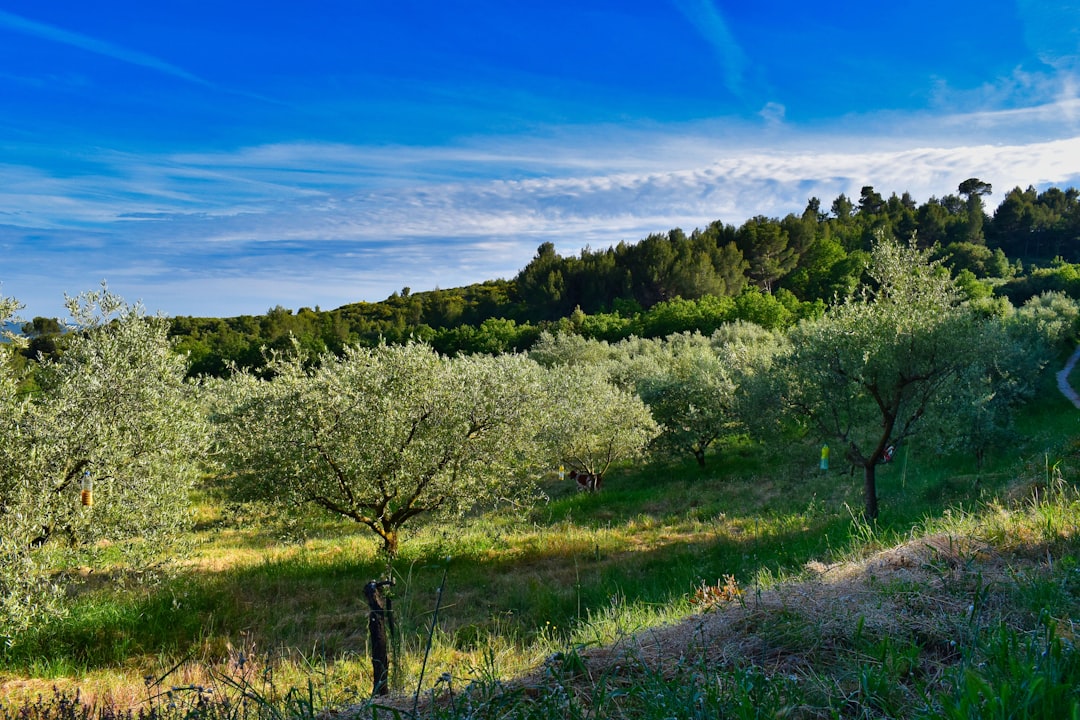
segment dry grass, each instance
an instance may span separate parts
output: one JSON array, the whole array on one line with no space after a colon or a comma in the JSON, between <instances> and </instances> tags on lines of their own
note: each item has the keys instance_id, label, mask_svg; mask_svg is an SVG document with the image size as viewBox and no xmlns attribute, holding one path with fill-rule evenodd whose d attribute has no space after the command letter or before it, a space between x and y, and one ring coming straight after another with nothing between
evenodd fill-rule
<instances>
[{"instance_id":1,"label":"dry grass","mask_svg":"<svg viewBox=\"0 0 1080 720\"><path fill-rule=\"evenodd\" d=\"M866 560L826 566L815 563L809 568L814 578L797 582L785 582L768 589L744 589L740 595L671 626L650 629L601 648L584 649L579 653L589 676L595 677L637 664L657 674L686 662L721 667L752 661L775 673L814 675L825 652L849 644L857 628L870 637L945 637L968 621L970 600L962 590L973 587L977 576L983 582L1008 581L1007 565L987 547L937 535L877 553Z\"/></svg>"},{"instance_id":2,"label":"dry grass","mask_svg":"<svg viewBox=\"0 0 1080 720\"><path fill-rule=\"evenodd\" d=\"M1027 612L1015 606L1016 578L1044 574L1053 568L1054 554L1080 527L1080 508L1075 501L1056 506L1048 537L1047 505L1033 501L1011 510L999 505L988 507L985 515L965 516L954 521L955 532L935 531L862 557L831 564L809 563L802 577L765 587L739 588L730 577L701 597L719 599L702 611L672 623L609 639L608 643L557 654L506 684L533 697L550 690L555 677L560 688L569 688L584 707L601 684L609 693L634 686L644 676L676 681L690 668L703 673L753 665L769 676L778 675L804 685L817 685L822 693L837 693L853 681L847 676L855 662L876 662L867 648L884 643L918 648L909 667L898 672L901 677L917 674L926 687L934 687L961 658L961 645L977 633L1004 623L1023 633L1031 630ZM383 705L409 710L411 701L403 698ZM1059 630L1062 636L1073 641L1071 621ZM971 532L973 522L982 534L996 538L993 544ZM441 702L435 693L424 702Z\"/></svg>"}]
</instances>

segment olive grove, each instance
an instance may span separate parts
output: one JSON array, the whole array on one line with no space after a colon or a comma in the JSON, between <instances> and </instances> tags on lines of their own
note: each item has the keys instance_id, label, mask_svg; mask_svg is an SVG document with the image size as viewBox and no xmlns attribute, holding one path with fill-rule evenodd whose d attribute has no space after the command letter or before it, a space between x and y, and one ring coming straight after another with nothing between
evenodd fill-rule
<instances>
[{"instance_id":1,"label":"olive grove","mask_svg":"<svg viewBox=\"0 0 1080 720\"><path fill-rule=\"evenodd\" d=\"M528 500L536 494L535 477L557 465L561 458L581 460L590 467L628 455L627 441L640 449L649 438L618 432L629 420L650 421L633 413L635 398L613 392L600 376L555 375L521 355L447 357L420 343L402 345L347 349L341 357L325 356L311 369L295 358L279 357L270 362L271 380L241 372L218 387L215 418L227 468L242 496L273 500L288 506L313 505L366 526L381 539L383 551L391 558L397 553L401 528L426 520L453 521L475 508ZM583 402L604 402L604 414L591 421L612 420L598 439L576 419Z\"/></svg>"},{"instance_id":2,"label":"olive grove","mask_svg":"<svg viewBox=\"0 0 1080 720\"><path fill-rule=\"evenodd\" d=\"M745 402L746 388L753 375L780 347L779 335L754 324L740 321L726 325L707 337L697 333L677 333L661 340L645 340L621 343L627 354L618 373L625 376L632 384L660 426L660 433L653 442L654 449L674 454L691 453L700 468L706 467L706 451L715 448L721 439L745 433L748 428L747 416L757 411Z\"/></svg>"}]
</instances>

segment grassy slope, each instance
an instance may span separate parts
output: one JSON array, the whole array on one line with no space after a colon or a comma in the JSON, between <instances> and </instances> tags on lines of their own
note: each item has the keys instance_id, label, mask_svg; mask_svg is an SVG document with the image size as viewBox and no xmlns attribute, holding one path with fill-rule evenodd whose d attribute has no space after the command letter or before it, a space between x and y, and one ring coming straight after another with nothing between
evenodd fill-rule
<instances>
[{"instance_id":1,"label":"grassy slope","mask_svg":"<svg viewBox=\"0 0 1080 720\"><path fill-rule=\"evenodd\" d=\"M927 439L909 443L879 475L882 518L874 528L857 521L861 482L842 470L818 471L815 447L764 448L732 443L701 472L691 461L631 469L610 478L602 495L583 495L549 482L550 499L529 513L507 512L473 519L464 530L424 529L405 539L394 603L405 634L404 690L415 686L439 580L448 574L424 686L443 680L522 676L556 683L595 708L599 682L631 697L644 678L660 683L681 672L728 672L732 693L758 675L784 678L774 702L826 708L848 695L894 715L975 655L986 635L1003 626L1023 639L1041 629L1071 627L1080 594L1074 534L1078 514L1069 494L1060 492L1048 503L1047 489L1067 487L1076 476L1079 413L1057 394L1050 371L1039 403L1020 419L1021 442L1004 449L982 473L967 458L938 456ZM381 571L371 541L359 530L337 523L305 523L306 541L282 543L297 527L207 503L179 578L148 591L119 588L105 569L94 570L70 617L9 651L4 689L8 694L76 684L125 704L148 696L143 677L169 675L157 685L209 682L222 672L248 674L273 667L281 684L303 683L316 669L326 702L343 702L369 685L362 585ZM540 664L558 650L564 653L554 666Z\"/></svg>"}]
</instances>

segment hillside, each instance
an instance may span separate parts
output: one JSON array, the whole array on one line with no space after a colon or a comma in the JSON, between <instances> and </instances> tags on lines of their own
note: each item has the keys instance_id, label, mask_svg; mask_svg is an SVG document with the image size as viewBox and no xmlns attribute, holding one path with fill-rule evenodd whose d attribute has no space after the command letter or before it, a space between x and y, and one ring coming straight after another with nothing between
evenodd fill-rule
<instances>
[{"instance_id":1,"label":"hillside","mask_svg":"<svg viewBox=\"0 0 1080 720\"><path fill-rule=\"evenodd\" d=\"M424 714L452 717L555 717L555 711L612 717L662 717L660 710L681 710L689 717L721 716L776 717L1060 717L1080 703L1075 685L1080 666L1072 647L1071 619L1075 617L1080 586L1075 579L1076 496L1065 505L1042 505L1063 511L1052 537L1022 539L1040 513L1038 504L996 528L969 528L970 536L955 526L847 562L808 564L804 579L781 582L769 588L741 588L729 581L699 594L702 611L679 622L626 635L600 647L581 646L552 655L532 673L499 685L471 685L455 697L450 682L425 697ZM996 544L973 538L990 530L1001 531ZM362 717L371 712L366 704L337 714ZM1039 606L1035 594L1054 592L1051 606ZM379 704L409 710L412 698Z\"/></svg>"},{"instance_id":2,"label":"hillside","mask_svg":"<svg viewBox=\"0 0 1080 720\"><path fill-rule=\"evenodd\" d=\"M623 634L597 646L586 644L549 656L543 665L503 686L474 688L455 699L449 686L426 697L428 713L495 718L494 707L515 707L514 717L552 717L554 708L575 716L663 717L673 709L679 717L893 717L900 718L1067 717L1080 710L1080 659L1075 650L1073 624L1080 612L1080 494L1071 478L1078 468L1055 465L1042 478L1013 480L1001 496L970 512L951 513L921 523L905 541L889 545L868 525L859 550L840 562L811 561L789 579L744 588L730 575L712 585L702 584L693 601L698 611L675 622ZM1080 349L1059 375L1066 397L1076 396L1066 379Z\"/></svg>"},{"instance_id":3,"label":"hillside","mask_svg":"<svg viewBox=\"0 0 1080 720\"><path fill-rule=\"evenodd\" d=\"M858 199L839 196L829 204L811 197L804 212L779 218L752 217L737 226L718 221L686 233L679 227L605 248L584 248L575 255L561 255L550 241L540 245L531 261L511 279L490 280L465 287L416 291L406 287L380 302L356 302L333 310L270 308L265 315L230 318L175 318L171 332L181 349L190 355L193 374L221 374L230 360L245 368L261 365L263 347L282 349L296 339L304 353L339 352L344 345L424 340L443 353L495 353L529 350L543 331L570 332L609 342L635 337L659 337L693 328L707 334L722 324L742 320L779 330L821 312L824 306L859 287L874 240L883 237L916 243L950 268L972 299L1006 298L1017 307L1036 295L1053 290L1080 297L1075 263L1080 262L1080 195L1075 188L1011 189L993 211L982 203L991 186L973 178L960 186L958 193L918 202L907 192L884 196L871 186L863 187Z\"/></svg>"},{"instance_id":4,"label":"hillside","mask_svg":"<svg viewBox=\"0 0 1080 720\"><path fill-rule=\"evenodd\" d=\"M1003 302L973 303L959 283L916 248L885 241L874 248L873 289L781 334L745 322L702 333L606 343L572 334L544 336L531 355L444 355L419 342L354 349L309 367L302 357L280 359L269 378L248 373L191 383L169 339L167 320L129 315L70 337L60 362L40 357L40 392L21 392L12 366L6 478L26 479L17 498L23 539L6 544L29 561L6 566L8 639L0 653L4 697L24 697L47 688L80 696L91 707L214 716L252 701L254 717L283 717L345 707L375 712L358 699L389 685L402 709L424 698L448 717L643 717L759 715L798 717L984 717L996 701L1043 718L1080 713L1080 665L1070 643L1077 609L1078 414L1054 381L1080 317L1075 302L1059 293L1015 309ZM365 598L375 580L386 580L398 639L390 685L380 681ZM597 479L584 493L565 477L564 466ZM42 604L26 604L13 582L29 580ZM702 303L658 303L681 319Z\"/></svg>"},{"instance_id":5,"label":"hillside","mask_svg":"<svg viewBox=\"0 0 1080 720\"><path fill-rule=\"evenodd\" d=\"M906 192L885 197L871 186L863 187L858 200L840 195L827 207L819 198L810 198L804 211L781 218L753 217L736 226L718 220L688 233L677 227L603 249L586 247L575 255L560 255L550 241L539 246L534 257L512 279L493 279L462 287L414 291L407 286L378 302L355 302L330 310L276 306L262 314L233 317L174 317L169 331L178 350L188 355L191 375L225 375L231 363L245 369L263 366L265 351L297 347L311 358L325 351L341 353L345 346L423 340L447 355L528 351L544 332L570 332L611 343L631 337L662 337L675 332L698 330L707 334L725 323L748 321L776 331L821 313L824 307L863 284L868 254L877 237L913 241L949 267L972 300L1006 299L1017 307L1039 294L1054 291L1080 298L1080 192L1073 188L1011 189L992 213L982 200L991 187L973 178L960 186L957 193L919 203ZM35 342L45 345L60 328L42 317Z\"/></svg>"},{"instance_id":6,"label":"hillside","mask_svg":"<svg viewBox=\"0 0 1080 720\"><path fill-rule=\"evenodd\" d=\"M371 544L338 524L308 525L298 543L295 525L204 504L189 563L193 572L148 593L111 589L107 575L86 588L109 604L79 604L69 627L48 630L27 675L5 671L0 695L15 698L81 689L83 699L102 709L150 706L159 718L230 711L246 697L248 718L296 718L326 707L337 717L372 717L380 707L444 718L551 718L780 717L811 718L1064 717L1079 704L1080 663L1073 648L1073 623L1080 614L1080 500L1076 488L1080 454L1074 440L1078 417L1054 386L1049 370L1038 399L1018 422L1021 441L976 475L954 458L928 456L917 443L881 479L890 510L877 525L860 522L846 503L857 502L857 484L841 474L826 477L803 469L814 448L789 446L780 458L728 446L728 470L697 474L688 466L665 466L611 477L603 498L549 485L550 502L526 517L483 517L450 536L434 528L416 537L404 557L399 620L409 628L401 694L374 703L360 702L370 684L360 588L380 567ZM433 614L432 593L448 570L443 605ZM433 620L437 626L424 675L420 664ZM14 717L17 705L5 705L4 717ZM68 646L82 659L64 661Z\"/></svg>"},{"instance_id":7,"label":"hillside","mask_svg":"<svg viewBox=\"0 0 1080 720\"><path fill-rule=\"evenodd\" d=\"M1074 623L1080 611L1080 496L1075 479L1080 457L1073 442L1073 456L1029 477L1014 477L997 495L968 511L946 511L915 526L907 539L894 543L872 526L861 526L861 543L841 561L809 560L799 572L745 587L730 575L696 590L692 615L643 629L619 628L597 643L585 642L551 655L533 670L509 681L473 683L455 696L451 681L424 696L423 717L669 717L676 717L1043 718L1074 716L1080 709L1080 659L1075 648ZM1066 380L1080 348L1058 374L1059 386L1071 402L1075 394ZM340 712L345 716L363 716L372 710L368 703ZM418 697L379 704L408 711Z\"/></svg>"}]
</instances>

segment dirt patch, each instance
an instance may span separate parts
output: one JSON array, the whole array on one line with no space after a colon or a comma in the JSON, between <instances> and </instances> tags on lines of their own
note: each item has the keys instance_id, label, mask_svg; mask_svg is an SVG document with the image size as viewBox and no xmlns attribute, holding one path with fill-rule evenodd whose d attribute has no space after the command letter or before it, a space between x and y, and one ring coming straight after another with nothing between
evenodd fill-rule
<instances>
[{"instance_id":1,"label":"dirt patch","mask_svg":"<svg viewBox=\"0 0 1080 720\"><path fill-rule=\"evenodd\" d=\"M676 624L653 628L625 637L607 646L581 649L568 656L559 652L529 674L505 684L526 696L545 693L557 675L561 685L587 699L602 677L606 688L632 684L644 673L671 679L691 668L720 670L752 664L767 673L803 679L820 678L861 650L858 643L882 640L919 646L923 675L940 675L942 666L959 661L960 652L955 641L971 628L972 612L983 613L985 623L998 618L995 588L1003 589L1025 561L1012 555L1006 559L985 542L941 534L923 537L852 562L833 564L809 563L804 578L765 589L744 588L737 597L720 602ZM971 601L976 594L983 599L977 610ZM385 707L397 707L392 699Z\"/></svg>"}]
</instances>

